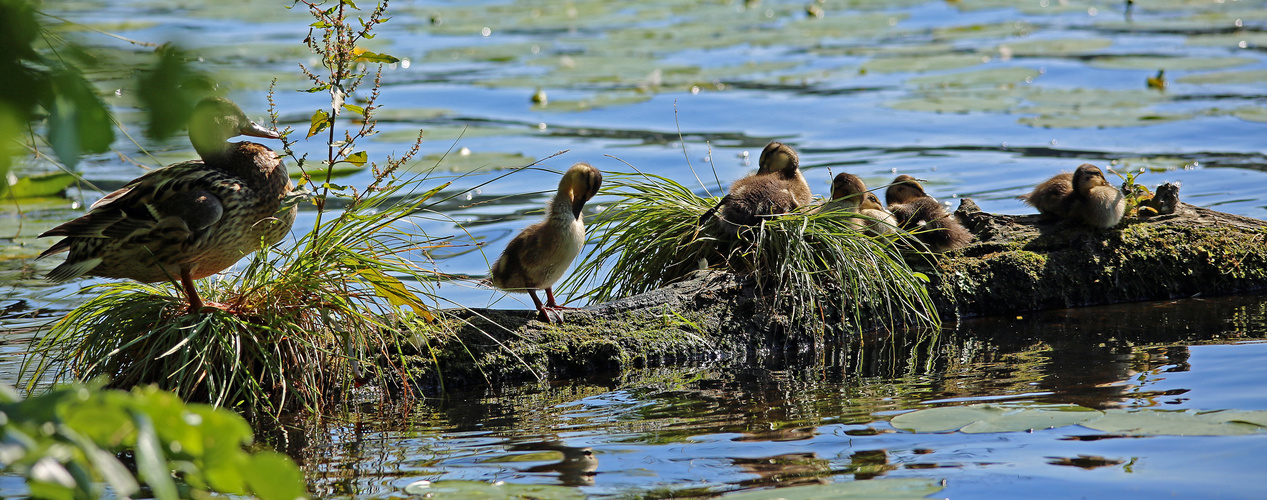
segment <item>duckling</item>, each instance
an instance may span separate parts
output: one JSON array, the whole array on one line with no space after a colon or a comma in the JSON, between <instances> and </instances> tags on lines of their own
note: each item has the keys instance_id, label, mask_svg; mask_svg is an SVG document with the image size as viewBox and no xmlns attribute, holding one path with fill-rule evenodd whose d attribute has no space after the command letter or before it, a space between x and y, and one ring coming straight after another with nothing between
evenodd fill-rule
<instances>
[{"instance_id":1,"label":"duckling","mask_svg":"<svg viewBox=\"0 0 1267 500\"><path fill-rule=\"evenodd\" d=\"M961 248L967 245L972 239L971 233L935 199L927 194L920 183L910 175L899 175L886 190L886 200L888 207L901 227L911 231L931 252L940 253Z\"/></svg>"},{"instance_id":2,"label":"duckling","mask_svg":"<svg viewBox=\"0 0 1267 500\"><path fill-rule=\"evenodd\" d=\"M897 222L893 215L883 208L875 194L867 190L864 182L855 175L847 173L840 173L833 179L832 188L832 200L823 206L822 210L848 210L865 216L870 219L853 219L854 226L873 236L895 233L897 229Z\"/></svg>"},{"instance_id":3,"label":"duckling","mask_svg":"<svg viewBox=\"0 0 1267 500\"><path fill-rule=\"evenodd\" d=\"M1125 198L1122 192L1109 184L1098 167L1090 164L1082 164L1072 173L1061 173L1039 184L1032 192L1018 197L1027 204L1035 208L1047 218L1075 220L1094 227L1107 228L1116 225L1125 213Z\"/></svg>"},{"instance_id":4,"label":"duckling","mask_svg":"<svg viewBox=\"0 0 1267 500\"><path fill-rule=\"evenodd\" d=\"M598 192L602 181L602 172L586 163L578 162L566 172L559 183L557 193L548 205L545 220L527 227L510 241L506 248L490 269L490 284L503 290L529 293L539 313L539 320L549 323L551 319L547 311L565 309L557 304L551 288L562 276L585 244L585 228L582 218L583 206ZM544 289L548 300L544 305L536 294L537 289Z\"/></svg>"},{"instance_id":5,"label":"duckling","mask_svg":"<svg viewBox=\"0 0 1267 500\"><path fill-rule=\"evenodd\" d=\"M779 142L770 142L760 155L758 171L733 183L728 194L714 207L699 218L701 224L718 212L717 226L726 236L736 235L742 226L755 226L759 224L762 216L786 213L809 203L812 197L809 186L799 170L799 157L791 147Z\"/></svg>"},{"instance_id":6,"label":"duckling","mask_svg":"<svg viewBox=\"0 0 1267 500\"><path fill-rule=\"evenodd\" d=\"M192 313L201 311L205 305L194 288L193 281L220 272L261 247L274 244L290 231L298 207L282 208L282 200L293 188L285 166L270 148L251 142L225 142L230 138L241 135L278 139L280 134L253 123L237 105L225 98L213 97L202 100L191 114L189 138L201 159L182 162L151 171L94 203L86 214L43 233L39 237L64 236L39 258L68 251L67 260L48 273L47 279L60 282L83 276L123 278L149 283L180 278Z\"/></svg>"}]
</instances>

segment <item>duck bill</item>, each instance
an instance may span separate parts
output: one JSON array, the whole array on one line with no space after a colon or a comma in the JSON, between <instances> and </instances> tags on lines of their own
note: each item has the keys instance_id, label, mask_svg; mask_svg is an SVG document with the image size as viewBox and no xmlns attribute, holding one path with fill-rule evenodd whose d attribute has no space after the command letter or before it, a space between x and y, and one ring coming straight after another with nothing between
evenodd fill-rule
<instances>
[{"instance_id":1,"label":"duck bill","mask_svg":"<svg viewBox=\"0 0 1267 500\"><path fill-rule=\"evenodd\" d=\"M585 204L584 200L578 203L574 201L572 208L574 219L580 220L581 216Z\"/></svg>"},{"instance_id":2,"label":"duck bill","mask_svg":"<svg viewBox=\"0 0 1267 500\"><path fill-rule=\"evenodd\" d=\"M265 128L253 122L248 125L242 127L239 131L240 135L274 139L278 139L281 137L279 133L273 130Z\"/></svg>"}]
</instances>

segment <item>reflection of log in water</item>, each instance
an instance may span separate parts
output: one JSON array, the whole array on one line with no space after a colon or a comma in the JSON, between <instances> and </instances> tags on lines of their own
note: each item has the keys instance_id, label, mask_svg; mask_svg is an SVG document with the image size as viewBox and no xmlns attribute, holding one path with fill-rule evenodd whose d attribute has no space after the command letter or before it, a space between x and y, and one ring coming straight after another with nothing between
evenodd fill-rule
<instances>
[{"instance_id":1,"label":"reflection of log in water","mask_svg":"<svg viewBox=\"0 0 1267 500\"><path fill-rule=\"evenodd\" d=\"M632 368L738 360L749 366L786 366L805 362L850 367L849 371L891 376L902 370L925 373L932 365L937 343L910 337L907 345L894 344L891 337L873 339L847 328L847 323L827 314L812 320L775 309L749 277L714 271L697 273L686 280L651 292L571 312L565 325L547 325L534 321L531 311L481 310L456 311L449 332L432 339L411 367L426 391L492 385L519 380L544 380L623 371ZM977 238L965 249L942 256L920 269L931 277L930 291L944 319L1003 314L1011 318L1036 310L1228 293L1267 288L1267 222L1180 204L1175 214L1128 221L1112 229L1095 229L1068 223L1046 223L1033 216L993 215L974 210L968 200L956 214Z\"/></svg>"}]
</instances>

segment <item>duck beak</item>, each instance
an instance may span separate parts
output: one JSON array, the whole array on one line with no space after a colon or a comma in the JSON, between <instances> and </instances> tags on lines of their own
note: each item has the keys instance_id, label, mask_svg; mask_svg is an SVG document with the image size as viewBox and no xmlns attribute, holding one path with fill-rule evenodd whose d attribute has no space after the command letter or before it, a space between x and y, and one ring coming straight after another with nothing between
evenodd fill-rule
<instances>
[{"instance_id":1,"label":"duck beak","mask_svg":"<svg viewBox=\"0 0 1267 500\"><path fill-rule=\"evenodd\" d=\"M244 126L239 129L239 134L242 135L274 139L278 139L281 137L279 133L273 130L265 128L251 121L248 125Z\"/></svg>"}]
</instances>

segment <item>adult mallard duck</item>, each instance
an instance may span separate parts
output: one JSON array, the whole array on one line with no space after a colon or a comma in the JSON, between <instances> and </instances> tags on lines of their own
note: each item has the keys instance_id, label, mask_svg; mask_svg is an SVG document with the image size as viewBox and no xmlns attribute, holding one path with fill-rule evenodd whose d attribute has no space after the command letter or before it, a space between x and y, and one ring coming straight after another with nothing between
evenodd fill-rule
<instances>
[{"instance_id":1,"label":"adult mallard duck","mask_svg":"<svg viewBox=\"0 0 1267 500\"><path fill-rule=\"evenodd\" d=\"M734 182L728 194L714 207L699 218L701 225L716 213L718 227L724 235L735 236L741 227L758 225L762 216L786 213L809 203L812 197L809 186L799 170L799 157L791 147L779 142L770 142L760 155L758 171Z\"/></svg>"},{"instance_id":2,"label":"adult mallard duck","mask_svg":"<svg viewBox=\"0 0 1267 500\"><path fill-rule=\"evenodd\" d=\"M558 305L551 288L562 276L585 244L585 228L582 217L583 206L598 192L602 181L602 172L586 163L581 162L575 164L565 173L558 186L557 192L548 205L545 220L527 227L510 241L504 251L491 267L489 283L503 290L529 293L543 322L551 322L547 311L565 309ZM548 300L544 305L536 294L538 289L544 289Z\"/></svg>"},{"instance_id":3,"label":"adult mallard duck","mask_svg":"<svg viewBox=\"0 0 1267 500\"><path fill-rule=\"evenodd\" d=\"M908 175L899 175L886 190L886 203L901 227L913 233L931 252L940 253L964 247L972 240L972 234L934 198L927 194L919 181Z\"/></svg>"},{"instance_id":4,"label":"adult mallard duck","mask_svg":"<svg viewBox=\"0 0 1267 500\"><path fill-rule=\"evenodd\" d=\"M1116 225L1125 213L1125 198L1122 192L1108 183L1100 169L1092 164L1082 164L1072 173L1061 173L1039 184L1032 192L1018 197L1027 204L1039 210L1040 214L1048 218L1074 220L1094 227L1107 228Z\"/></svg>"},{"instance_id":5,"label":"adult mallard duck","mask_svg":"<svg viewBox=\"0 0 1267 500\"><path fill-rule=\"evenodd\" d=\"M279 134L253 123L237 105L224 98L214 97L201 100L191 115L189 137L201 160L186 161L151 171L94 203L85 215L46 231L39 237L64 236L39 257L68 252L67 260L47 274L48 280L64 281L83 276L126 278L148 283L180 278L192 312L199 312L204 305L192 281L220 272L262 246L278 242L289 230L297 213L295 207L282 211L282 200L293 187L282 161L270 148L251 142L226 142L230 137L245 135L277 139Z\"/></svg>"}]
</instances>

